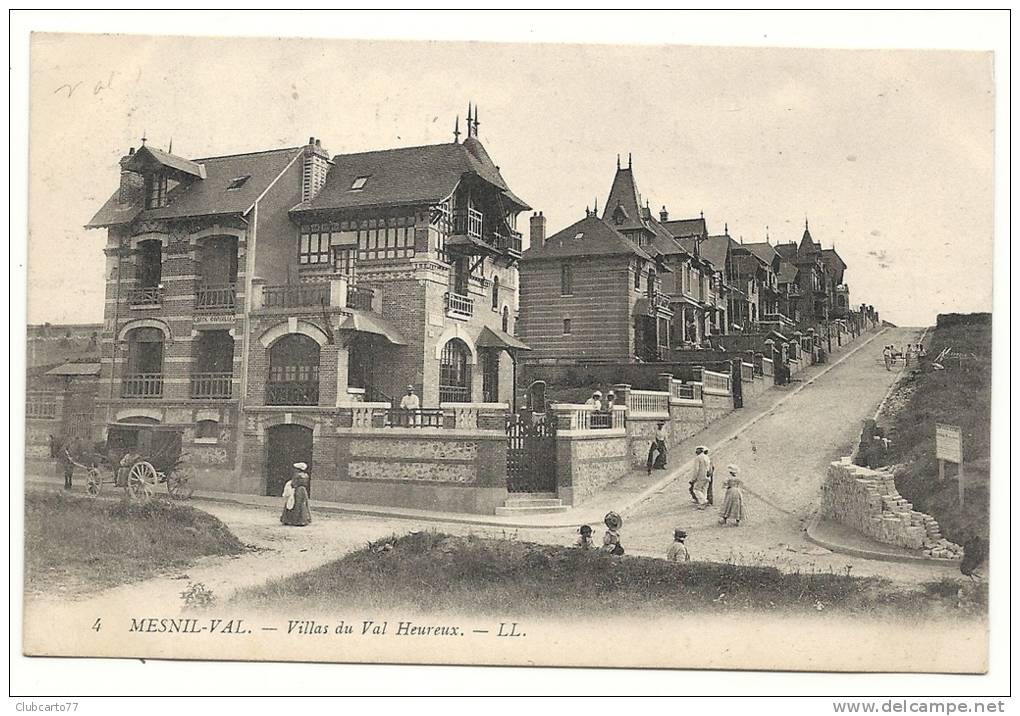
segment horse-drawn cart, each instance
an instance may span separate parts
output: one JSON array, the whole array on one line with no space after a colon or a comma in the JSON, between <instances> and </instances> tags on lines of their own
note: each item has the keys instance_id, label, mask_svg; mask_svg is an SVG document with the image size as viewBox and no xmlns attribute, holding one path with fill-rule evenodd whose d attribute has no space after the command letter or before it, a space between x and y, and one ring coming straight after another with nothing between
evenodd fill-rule
<instances>
[{"instance_id":1,"label":"horse-drawn cart","mask_svg":"<svg viewBox=\"0 0 1020 716\"><path fill-rule=\"evenodd\" d=\"M84 465L87 475L87 493L93 496L99 495L104 484L112 484L125 489L134 498L149 498L154 494L157 484L165 483L170 496L175 499L189 499L195 490L192 483L194 468L187 463L187 454L182 451L182 428L156 425L122 424L109 425L107 441L100 452L106 456L101 461L109 472L109 478L104 480L103 471L99 464Z\"/></svg>"}]
</instances>

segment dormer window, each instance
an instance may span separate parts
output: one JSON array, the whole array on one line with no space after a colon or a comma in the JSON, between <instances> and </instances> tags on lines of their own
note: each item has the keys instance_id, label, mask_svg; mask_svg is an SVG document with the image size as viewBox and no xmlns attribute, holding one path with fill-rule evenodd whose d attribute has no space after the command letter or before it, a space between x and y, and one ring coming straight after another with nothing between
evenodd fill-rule
<instances>
[{"instance_id":1,"label":"dormer window","mask_svg":"<svg viewBox=\"0 0 1020 716\"><path fill-rule=\"evenodd\" d=\"M160 172L157 172L146 175L145 180L145 209L153 209L166 206L167 202L168 180L166 175Z\"/></svg>"},{"instance_id":2,"label":"dormer window","mask_svg":"<svg viewBox=\"0 0 1020 716\"><path fill-rule=\"evenodd\" d=\"M249 179L250 179L250 175L244 175L233 179L227 189L228 190L235 190L239 189L244 186Z\"/></svg>"},{"instance_id":3,"label":"dormer window","mask_svg":"<svg viewBox=\"0 0 1020 716\"><path fill-rule=\"evenodd\" d=\"M355 178L349 190L354 191L362 190L365 186L370 176L366 175Z\"/></svg>"}]
</instances>

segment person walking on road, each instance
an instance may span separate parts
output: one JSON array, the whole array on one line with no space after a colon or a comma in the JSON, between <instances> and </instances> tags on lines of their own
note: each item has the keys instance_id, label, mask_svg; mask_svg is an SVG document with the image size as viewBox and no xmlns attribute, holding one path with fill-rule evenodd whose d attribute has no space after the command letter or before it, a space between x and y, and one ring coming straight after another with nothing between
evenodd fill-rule
<instances>
[{"instance_id":1,"label":"person walking on road","mask_svg":"<svg viewBox=\"0 0 1020 716\"><path fill-rule=\"evenodd\" d=\"M652 441L649 447L646 463L647 473L651 474L652 469L666 469L667 445L668 432L666 430L664 421L658 421L656 429Z\"/></svg>"},{"instance_id":2,"label":"person walking on road","mask_svg":"<svg viewBox=\"0 0 1020 716\"><path fill-rule=\"evenodd\" d=\"M695 450L696 454L693 474L689 484L689 491L694 502L698 509L705 509L709 506L707 490L710 483L709 472L712 465L707 453L707 446L698 446Z\"/></svg>"},{"instance_id":3,"label":"person walking on road","mask_svg":"<svg viewBox=\"0 0 1020 716\"><path fill-rule=\"evenodd\" d=\"M727 468L730 477L725 481L726 491L719 524L726 525L731 519L734 525L739 526L742 520L747 519L743 504L742 482L739 476L739 467L730 464Z\"/></svg>"},{"instance_id":4,"label":"person walking on road","mask_svg":"<svg viewBox=\"0 0 1020 716\"><path fill-rule=\"evenodd\" d=\"M306 471L308 466L303 461L293 464L294 472L292 478L285 484L282 497L284 498L284 509L280 519L284 525L297 526L306 526L312 522L309 505L309 497L310 479Z\"/></svg>"},{"instance_id":5,"label":"person walking on road","mask_svg":"<svg viewBox=\"0 0 1020 716\"><path fill-rule=\"evenodd\" d=\"M63 469L64 479L64 490L72 490L72 481L75 464L74 456L80 451L77 438L68 438L63 441L59 448L58 457Z\"/></svg>"},{"instance_id":6,"label":"person walking on road","mask_svg":"<svg viewBox=\"0 0 1020 716\"><path fill-rule=\"evenodd\" d=\"M883 358L886 370L889 371L891 370L892 356L892 346L886 345L883 350Z\"/></svg>"}]
</instances>

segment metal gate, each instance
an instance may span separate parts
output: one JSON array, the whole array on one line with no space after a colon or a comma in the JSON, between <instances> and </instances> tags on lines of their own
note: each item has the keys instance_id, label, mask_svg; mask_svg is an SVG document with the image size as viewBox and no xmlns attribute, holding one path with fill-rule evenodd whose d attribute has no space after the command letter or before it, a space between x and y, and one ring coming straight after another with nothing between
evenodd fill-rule
<instances>
[{"instance_id":1,"label":"metal gate","mask_svg":"<svg viewBox=\"0 0 1020 716\"><path fill-rule=\"evenodd\" d=\"M507 449L507 488L509 493L528 493L555 492L557 484L556 459L556 421L554 417L535 418L530 414L515 414L508 417L506 430L508 442Z\"/></svg>"}]
</instances>

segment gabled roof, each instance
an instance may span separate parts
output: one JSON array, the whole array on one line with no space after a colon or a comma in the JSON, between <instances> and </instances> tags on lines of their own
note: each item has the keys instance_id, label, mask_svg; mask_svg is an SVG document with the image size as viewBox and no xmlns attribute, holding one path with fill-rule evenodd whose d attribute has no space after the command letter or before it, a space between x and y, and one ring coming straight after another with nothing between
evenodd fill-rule
<instances>
[{"instance_id":1,"label":"gabled roof","mask_svg":"<svg viewBox=\"0 0 1020 716\"><path fill-rule=\"evenodd\" d=\"M700 250L701 256L710 262L718 271L725 271L726 267L726 260L732 248L739 245L729 235L718 235L716 236L711 236L701 242Z\"/></svg>"},{"instance_id":2,"label":"gabled roof","mask_svg":"<svg viewBox=\"0 0 1020 716\"><path fill-rule=\"evenodd\" d=\"M777 274L777 280L779 284L795 283L798 272L798 268L792 263L783 259L779 264L779 268Z\"/></svg>"},{"instance_id":3,"label":"gabled roof","mask_svg":"<svg viewBox=\"0 0 1020 716\"><path fill-rule=\"evenodd\" d=\"M799 251L797 244L790 242L775 245L774 249L783 259L795 260L798 256Z\"/></svg>"},{"instance_id":4,"label":"gabled roof","mask_svg":"<svg viewBox=\"0 0 1020 716\"><path fill-rule=\"evenodd\" d=\"M698 218L681 219L663 222L663 226L675 237L679 238L683 237L696 236L704 237L708 235L706 223L703 216Z\"/></svg>"},{"instance_id":5,"label":"gabled roof","mask_svg":"<svg viewBox=\"0 0 1020 716\"><path fill-rule=\"evenodd\" d=\"M289 164L301 155L303 146L260 152L194 160L205 168L205 178L184 181L169 192L167 207L143 210L144 197L138 192L125 204L120 203L119 190L114 192L85 228L96 228L127 223L137 218L143 220L246 213ZM250 177L237 189L228 189L234 180L246 176ZM145 147L133 156L149 148Z\"/></svg>"},{"instance_id":6,"label":"gabled roof","mask_svg":"<svg viewBox=\"0 0 1020 716\"><path fill-rule=\"evenodd\" d=\"M336 155L324 185L315 197L294 207L295 212L393 205L436 204L449 197L466 174L473 174L499 189L506 200L521 210L532 208L512 193L481 143L476 137L470 137L462 143L449 143ZM352 191L354 180L367 177L362 188Z\"/></svg>"},{"instance_id":7,"label":"gabled roof","mask_svg":"<svg viewBox=\"0 0 1020 716\"><path fill-rule=\"evenodd\" d=\"M651 241L651 245L659 255L672 255L688 253L666 228L658 221L652 217L648 216L645 221L646 226L652 231L653 235Z\"/></svg>"},{"instance_id":8,"label":"gabled roof","mask_svg":"<svg viewBox=\"0 0 1020 716\"><path fill-rule=\"evenodd\" d=\"M647 260L653 260L648 252L626 237L608 222L594 215L589 216L548 237L541 246L532 246L522 254L521 262L526 262L540 259L606 255L634 255Z\"/></svg>"},{"instance_id":9,"label":"gabled roof","mask_svg":"<svg viewBox=\"0 0 1020 716\"><path fill-rule=\"evenodd\" d=\"M827 249L822 249L822 259L828 266L838 272L844 271L847 267L847 265L838 254L834 248Z\"/></svg>"},{"instance_id":10,"label":"gabled roof","mask_svg":"<svg viewBox=\"0 0 1020 716\"><path fill-rule=\"evenodd\" d=\"M778 256L776 249L768 242L742 243L743 247L766 264L771 267L775 258Z\"/></svg>"},{"instance_id":11,"label":"gabled roof","mask_svg":"<svg viewBox=\"0 0 1020 716\"><path fill-rule=\"evenodd\" d=\"M149 169L153 163L158 164L179 173L201 179L207 178L203 164L174 155L155 147L143 145L137 152L133 153L123 167L130 171L143 172Z\"/></svg>"}]
</instances>

